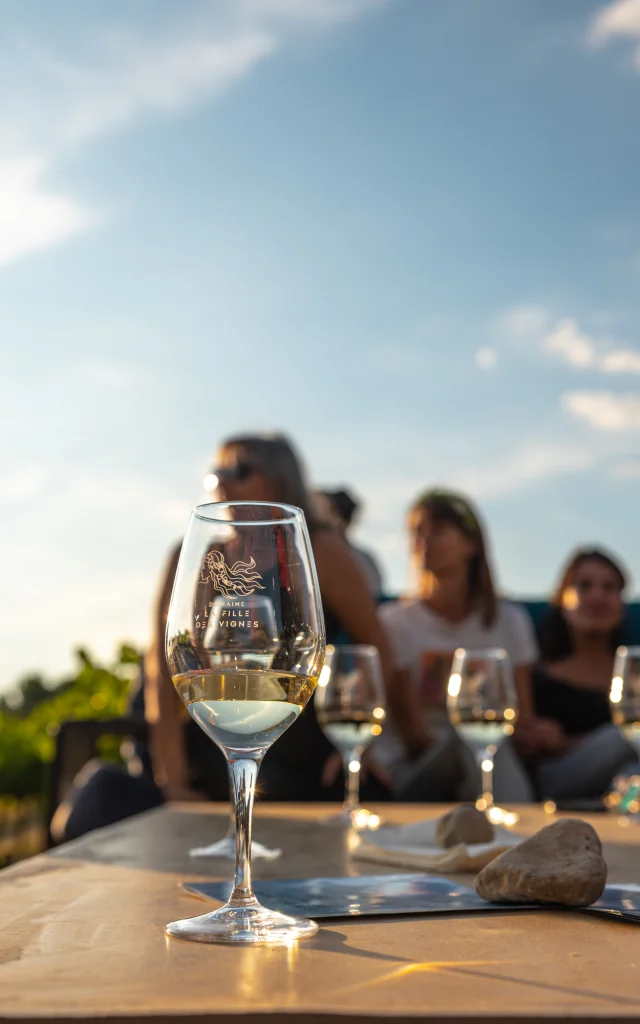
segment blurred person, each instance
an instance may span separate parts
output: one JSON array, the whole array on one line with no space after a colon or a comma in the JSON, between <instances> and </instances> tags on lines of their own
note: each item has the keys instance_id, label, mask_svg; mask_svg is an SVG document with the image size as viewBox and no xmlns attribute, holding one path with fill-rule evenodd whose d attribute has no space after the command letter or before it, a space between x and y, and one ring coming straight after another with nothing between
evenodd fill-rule
<instances>
[{"instance_id":1,"label":"blurred person","mask_svg":"<svg viewBox=\"0 0 640 1024\"><path fill-rule=\"evenodd\" d=\"M154 616L153 640L144 663L144 709L151 731L151 774L134 777L112 766L88 769L73 793L72 804L59 816L58 837L71 838L152 807L166 800L228 799L228 777L224 755L187 715L174 689L165 658L165 629L171 592L182 545L177 545L170 555L161 578ZM349 641L378 647L387 685L392 678L393 665L391 652L360 564L338 532L322 522L315 513L300 462L288 439L280 435L242 435L224 441L209 479L215 478L216 500L279 502L302 508L309 528L321 592L328 643ZM274 800L342 799L342 785L338 777L340 757L320 730L312 701L293 725L267 753L260 770L259 795ZM401 739L413 752L426 748L426 739L411 718L411 701L399 686L392 690L388 687L387 704ZM366 799L389 799L385 772L370 764L369 789L362 788Z\"/></svg>"},{"instance_id":2,"label":"blurred person","mask_svg":"<svg viewBox=\"0 0 640 1024\"><path fill-rule=\"evenodd\" d=\"M393 648L396 662L395 686L412 696L415 720L422 722L429 735L430 748L418 758L408 758L401 742L388 728L374 745L374 755L390 773L396 798L406 800L447 801L462 795L460 786L472 788L471 797L477 796L479 782L473 760L449 723L446 708L446 693L453 655L457 648L503 647L510 655L519 701L519 715L529 734L536 732L532 722L531 667L538 657L533 627L525 610L497 597L484 529L470 500L449 490L431 489L419 496L411 508L408 520L411 559L417 578L417 596L381 605L379 615ZM496 799L530 799L530 786L516 759L503 744L496 755L495 785ZM500 775L514 778L513 794L501 792Z\"/></svg>"},{"instance_id":3,"label":"blurred person","mask_svg":"<svg viewBox=\"0 0 640 1024\"><path fill-rule=\"evenodd\" d=\"M382 575L376 559L371 552L352 543L349 534L361 507L359 502L345 489L323 490L318 492L318 496L323 500L323 506L327 511L330 522L334 525L356 556L364 571L372 594L377 601L383 595L383 586Z\"/></svg>"},{"instance_id":4,"label":"blurred person","mask_svg":"<svg viewBox=\"0 0 640 1024\"><path fill-rule=\"evenodd\" d=\"M360 565L343 538L335 530L323 524L315 513L299 459L289 441L281 435L240 435L222 443L212 474L216 480L218 501L273 501L297 506L304 511L310 534L322 598L328 644L347 639L355 643L372 644L379 649L386 679L392 679L392 656ZM148 720L152 723L154 776L168 798L181 799L195 796L190 782L184 730L180 727L181 705L169 676L164 653L164 633L169 600L180 552L178 547L171 555L160 589L154 640L148 659L146 702ZM323 768L334 749L318 726L312 702L307 709L267 753L261 769L260 794L271 799L311 800L337 796L323 785ZM400 735L411 745L415 743L415 730L410 718L410 704L399 687L387 696L390 712L396 718ZM199 790L207 789L202 770L199 779ZM208 748L218 755L217 749L203 736ZM217 781L222 774L218 769L214 774Z\"/></svg>"},{"instance_id":5,"label":"blurred person","mask_svg":"<svg viewBox=\"0 0 640 1024\"><path fill-rule=\"evenodd\" d=\"M533 670L533 701L536 714L549 725L545 743L528 742L528 736L520 737L521 754L528 766L538 797L556 801L589 800L601 797L609 788L614 776L626 769L637 769L637 754L611 721L609 694L616 650L624 641L626 570L612 557L597 547L577 550L566 564L539 630L540 660Z\"/></svg>"}]
</instances>

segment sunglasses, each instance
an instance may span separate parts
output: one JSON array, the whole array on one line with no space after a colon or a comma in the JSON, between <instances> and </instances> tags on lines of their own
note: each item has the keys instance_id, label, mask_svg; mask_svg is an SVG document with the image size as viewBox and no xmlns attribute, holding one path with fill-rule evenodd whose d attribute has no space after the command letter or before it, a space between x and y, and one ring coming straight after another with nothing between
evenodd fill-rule
<instances>
[{"instance_id":1,"label":"sunglasses","mask_svg":"<svg viewBox=\"0 0 640 1024\"><path fill-rule=\"evenodd\" d=\"M249 463L245 463L239 462L232 466L216 468L211 471L207 478L215 477L218 484L220 483L246 480L259 471L258 467Z\"/></svg>"}]
</instances>

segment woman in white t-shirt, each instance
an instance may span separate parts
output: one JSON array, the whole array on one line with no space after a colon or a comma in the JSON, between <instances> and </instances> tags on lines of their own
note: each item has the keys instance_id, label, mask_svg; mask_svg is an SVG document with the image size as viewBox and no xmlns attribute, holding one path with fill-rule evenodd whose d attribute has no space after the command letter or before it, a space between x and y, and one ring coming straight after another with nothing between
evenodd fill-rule
<instances>
[{"instance_id":1,"label":"woman in white t-shirt","mask_svg":"<svg viewBox=\"0 0 640 1024\"><path fill-rule=\"evenodd\" d=\"M409 800L449 800L458 796L465 773L465 752L446 716L446 690L453 653L458 648L502 647L510 654L519 698L521 726L529 736L539 728L532 715L530 667L537 659L537 649L531 622L522 607L497 599L484 534L478 515L466 497L443 490L430 490L421 495L410 509L409 528L412 560L418 577L417 597L381 605L379 614L395 653L397 685L413 692L413 749L400 741L391 721L375 744L374 757L391 773L397 798Z\"/></svg>"}]
</instances>

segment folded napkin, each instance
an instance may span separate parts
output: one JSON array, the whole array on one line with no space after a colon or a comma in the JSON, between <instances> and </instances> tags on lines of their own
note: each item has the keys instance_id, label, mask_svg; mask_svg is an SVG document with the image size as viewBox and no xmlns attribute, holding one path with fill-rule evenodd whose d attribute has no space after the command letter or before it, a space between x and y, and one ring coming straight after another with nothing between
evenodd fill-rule
<instances>
[{"instance_id":1,"label":"folded napkin","mask_svg":"<svg viewBox=\"0 0 640 1024\"><path fill-rule=\"evenodd\" d=\"M374 833L360 833L361 842L352 854L355 858L404 868L443 872L475 873L504 851L518 844L522 838L505 827L494 827L494 839L491 843L467 845L462 843L446 849L437 845L436 838L437 818L408 825L382 827Z\"/></svg>"}]
</instances>

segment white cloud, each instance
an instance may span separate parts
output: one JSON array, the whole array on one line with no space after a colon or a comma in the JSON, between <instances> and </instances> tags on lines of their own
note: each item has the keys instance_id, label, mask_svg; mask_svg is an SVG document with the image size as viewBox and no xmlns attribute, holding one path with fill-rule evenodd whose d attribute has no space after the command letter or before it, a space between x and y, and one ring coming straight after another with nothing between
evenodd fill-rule
<instances>
[{"instance_id":1,"label":"white cloud","mask_svg":"<svg viewBox=\"0 0 640 1024\"><path fill-rule=\"evenodd\" d=\"M560 321L544 341L544 347L547 352L560 355L566 362L575 367L587 367L593 364L595 357L595 349L592 339L581 332L576 321L569 319Z\"/></svg>"},{"instance_id":2,"label":"white cloud","mask_svg":"<svg viewBox=\"0 0 640 1024\"><path fill-rule=\"evenodd\" d=\"M589 32L589 39L594 46L602 46L613 38L620 37L627 38L638 41L634 52L636 66L640 72L640 0L618 0L609 4L598 12L591 21Z\"/></svg>"},{"instance_id":3,"label":"white cloud","mask_svg":"<svg viewBox=\"0 0 640 1024\"><path fill-rule=\"evenodd\" d=\"M616 347L616 343L610 339L598 339L588 335L582 330L576 320L568 318L559 321L543 342L543 347L546 352L560 357L568 364L579 369L593 369L605 374L633 374L640 375L640 351L627 347Z\"/></svg>"},{"instance_id":4,"label":"white cloud","mask_svg":"<svg viewBox=\"0 0 640 1024\"><path fill-rule=\"evenodd\" d=\"M126 30L114 20L78 22L64 44L67 52L49 52L34 40L17 40L6 35L0 42L0 59L4 66L0 104L0 266L64 242L99 223L99 213L68 195L58 194L45 184L47 176L78 144L132 124L142 117L174 114L193 105L214 98L252 71L257 65L291 43L298 33L323 31L369 13L389 0L223 0L189 9L176 5L172 22L135 22L133 12ZM72 44L80 55L67 53Z\"/></svg>"},{"instance_id":5,"label":"white cloud","mask_svg":"<svg viewBox=\"0 0 640 1024\"><path fill-rule=\"evenodd\" d=\"M490 369L496 364L498 357L497 351L493 348L489 347L482 347L475 352L475 362L478 367L482 369Z\"/></svg>"},{"instance_id":6,"label":"white cloud","mask_svg":"<svg viewBox=\"0 0 640 1024\"><path fill-rule=\"evenodd\" d=\"M596 430L612 432L640 431L640 395L619 394L603 391L573 391L565 393L562 397L563 408L574 417L585 421Z\"/></svg>"},{"instance_id":7,"label":"white cloud","mask_svg":"<svg viewBox=\"0 0 640 1024\"><path fill-rule=\"evenodd\" d=\"M53 247L92 227L99 219L97 212L89 209L70 197L53 194L42 181L46 170L46 161L37 157L24 158L0 161L0 266L10 263L28 253Z\"/></svg>"}]
</instances>

